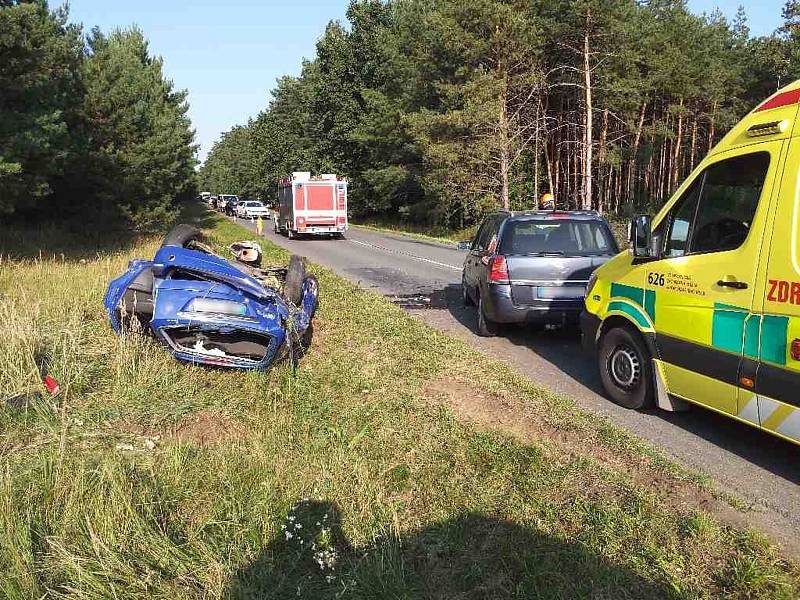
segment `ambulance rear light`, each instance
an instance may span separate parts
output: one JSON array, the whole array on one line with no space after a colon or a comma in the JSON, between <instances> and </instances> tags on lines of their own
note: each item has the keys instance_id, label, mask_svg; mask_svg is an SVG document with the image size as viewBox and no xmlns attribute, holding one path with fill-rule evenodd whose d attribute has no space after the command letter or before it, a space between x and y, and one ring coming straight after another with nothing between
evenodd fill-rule
<instances>
[{"instance_id":1,"label":"ambulance rear light","mask_svg":"<svg viewBox=\"0 0 800 600\"><path fill-rule=\"evenodd\" d=\"M794 339L791 345L791 353L792 359L796 361L800 361L800 339Z\"/></svg>"},{"instance_id":2,"label":"ambulance rear light","mask_svg":"<svg viewBox=\"0 0 800 600\"><path fill-rule=\"evenodd\" d=\"M305 218L303 217L297 217L295 221L298 230L302 230L306 228Z\"/></svg>"},{"instance_id":3,"label":"ambulance rear light","mask_svg":"<svg viewBox=\"0 0 800 600\"><path fill-rule=\"evenodd\" d=\"M783 120L781 121L776 121L753 125L747 131L747 135L750 137L758 137L783 133L788 129L788 120Z\"/></svg>"},{"instance_id":4,"label":"ambulance rear light","mask_svg":"<svg viewBox=\"0 0 800 600\"><path fill-rule=\"evenodd\" d=\"M336 220L336 224L337 228L342 229L345 227L346 221L345 217L337 217Z\"/></svg>"}]
</instances>

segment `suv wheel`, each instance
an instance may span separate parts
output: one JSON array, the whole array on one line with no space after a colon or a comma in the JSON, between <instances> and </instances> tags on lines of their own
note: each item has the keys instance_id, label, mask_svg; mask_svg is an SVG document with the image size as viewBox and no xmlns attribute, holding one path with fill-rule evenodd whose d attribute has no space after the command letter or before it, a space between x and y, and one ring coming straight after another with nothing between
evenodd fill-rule
<instances>
[{"instance_id":1,"label":"suv wheel","mask_svg":"<svg viewBox=\"0 0 800 600\"><path fill-rule=\"evenodd\" d=\"M477 325L477 334L483 337L492 337L498 334L499 329L499 325L495 322L486 317L484 310L482 297L479 294L478 298L477 311L478 320Z\"/></svg>"},{"instance_id":2,"label":"suv wheel","mask_svg":"<svg viewBox=\"0 0 800 600\"><path fill-rule=\"evenodd\" d=\"M474 302L471 297L466 284L462 276L462 302L465 307L469 307L474 305Z\"/></svg>"},{"instance_id":3,"label":"suv wheel","mask_svg":"<svg viewBox=\"0 0 800 600\"><path fill-rule=\"evenodd\" d=\"M652 357L637 333L633 333L629 328L615 327L604 333L600 341L598 352L598 359L601 378L605 391L614 402L626 408L639 410L653 406L655 394L652 368Z\"/></svg>"}]
</instances>

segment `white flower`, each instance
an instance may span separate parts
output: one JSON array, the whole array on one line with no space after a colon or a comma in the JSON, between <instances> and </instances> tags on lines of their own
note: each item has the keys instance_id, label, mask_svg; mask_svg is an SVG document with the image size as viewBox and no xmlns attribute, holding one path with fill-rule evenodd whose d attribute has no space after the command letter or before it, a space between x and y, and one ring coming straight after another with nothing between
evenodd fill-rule
<instances>
[{"instance_id":1,"label":"white flower","mask_svg":"<svg viewBox=\"0 0 800 600\"><path fill-rule=\"evenodd\" d=\"M293 535L290 531L285 531L286 540L292 539Z\"/></svg>"}]
</instances>

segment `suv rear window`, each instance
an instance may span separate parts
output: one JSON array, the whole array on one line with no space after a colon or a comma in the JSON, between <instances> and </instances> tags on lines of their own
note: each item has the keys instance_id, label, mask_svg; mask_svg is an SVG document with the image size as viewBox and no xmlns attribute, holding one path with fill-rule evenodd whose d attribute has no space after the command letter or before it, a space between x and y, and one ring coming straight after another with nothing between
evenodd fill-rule
<instances>
[{"instance_id":1,"label":"suv rear window","mask_svg":"<svg viewBox=\"0 0 800 600\"><path fill-rule=\"evenodd\" d=\"M617 247L607 227L601 221L565 219L548 219L544 220L527 219L509 222L505 226L500 250L502 254L514 255L554 254L563 255L614 255L617 251Z\"/></svg>"}]
</instances>

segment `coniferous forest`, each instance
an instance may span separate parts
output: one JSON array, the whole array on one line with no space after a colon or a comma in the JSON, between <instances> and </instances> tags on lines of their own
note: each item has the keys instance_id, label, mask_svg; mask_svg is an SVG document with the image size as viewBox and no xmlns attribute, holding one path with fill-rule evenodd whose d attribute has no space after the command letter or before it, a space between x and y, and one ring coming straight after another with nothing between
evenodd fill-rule
<instances>
[{"instance_id":1,"label":"coniferous forest","mask_svg":"<svg viewBox=\"0 0 800 600\"><path fill-rule=\"evenodd\" d=\"M316 44L316 56L298 66L299 75L280 78L268 105L258 116L224 134L213 148L200 174L204 190L272 199L275 181L292 170L339 173L351 181L350 207L354 215L449 227L467 226L495 207L531 208L542 192L553 191L558 208L592 208L622 216L659 207L729 127L767 96L800 75L800 2L790 0L783 9L783 27L767 37L751 36L743 9L731 21L719 13L696 15L681 0L356 0L350 3L346 24L331 22Z\"/></svg>"},{"instance_id":2,"label":"coniferous forest","mask_svg":"<svg viewBox=\"0 0 800 600\"><path fill-rule=\"evenodd\" d=\"M93 225L124 224L145 228L169 219L175 201L194 196L195 158L194 135L187 114L186 92L175 91L162 72L162 60L150 55L144 34L134 27L105 34L97 29L85 33L80 26L69 24L66 8L51 10L43 0L0 0L0 217L80 218Z\"/></svg>"}]
</instances>

